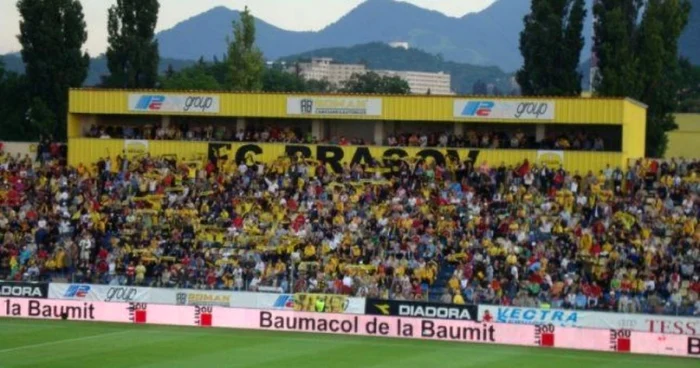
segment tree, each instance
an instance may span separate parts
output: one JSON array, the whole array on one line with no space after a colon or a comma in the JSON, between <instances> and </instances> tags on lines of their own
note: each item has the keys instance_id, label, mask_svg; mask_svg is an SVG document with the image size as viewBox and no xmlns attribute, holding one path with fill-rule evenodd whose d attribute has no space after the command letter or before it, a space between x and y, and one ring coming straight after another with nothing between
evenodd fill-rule
<instances>
[{"instance_id":1,"label":"tree","mask_svg":"<svg viewBox=\"0 0 700 368\"><path fill-rule=\"evenodd\" d=\"M240 21L233 21L234 40L228 42L228 50L227 57L229 65L228 86L231 90L238 91L260 91L263 86L263 80L264 62L262 53L255 45L255 19L251 14L247 6L244 11L240 13Z\"/></svg>"},{"instance_id":2,"label":"tree","mask_svg":"<svg viewBox=\"0 0 700 368\"><path fill-rule=\"evenodd\" d=\"M108 87L125 88L154 88L158 80L158 67L159 61L158 42L154 38L159 9L159 0L117 0L116 4L110 7L108 11L108 41L109 45L106 54L108 67L110 75L103 77L103 85Z\"/></svg>"},{"instance_id":3,"label":"tree","mask_svg":"<svg viewBox=\"0 0 700 368\"><path fill-rule=\"evenodd\" d=\"M306 92L321 93L328 93L336 91L334 87L328 80L323 79L323 80L310 79L310 80L305 81L306 87Z\"/></svg>"},{"instance_id":4,"label":"tree","mask_svg":"<svg viewBox=\"0 0 700 368\"><path fill-rule=\"evenodd\" d=\"M167 78L171 78L175 75L175 71L173 66L172 64L168 64L167 68L164 75L166 79Z\"/></svg>"},{"instance_id":5,"label":"tree","mask_svg":"<svg viewBox=\"0 0 700 368\"><path fill-rule=\"evenodd\" d=\"M601 0L593 9L598 20L595 25L594 49L599 59L599 72L594 82L597 95L634 98L648 105L647 116L646 147L646 156L662 157L667 147L667 132L677 127L673 116L678 104L679 83L682 79L678 58L678 40L687 22L690 6L688 0ZM641 9L645 10L639 21Z\"/></svg>"},{"instance_id":6,"label":"tree","mask_svg":"<svg viewBox=\"0 0 700 368\"><path fill-rule=\"evenodd\" d=\"M593 11L597 20L594 25L594 51L598 59L598 71L593 82L597 95L610 96L630 97L639 95L639 84L637 78L638 62L635 51L635 45L637 41L637 28L638 14L642 5L642 0L600 0L594 6Z\"/></svg>"},{"instance_id":7,"label":"tree","mask_svg":"<svg viewBox=\"0 0 700 368\"><path fill-rule=\"evenodd\" d=\"M207 65L196 64L198 65L183 69L181 71L172 73L172 75L161 78L160 86L165 89L190 90L220 90L222 89L220 84L212 75Z\"/></svg>"},{"instance_id":8,"label":"tree","mask_svg":"<svg viewBox=\"0 0 700 368\"><path fill-rule=\"evenodd\" d=\"M537 96L579 96L581 92L581 82L582 76L578 69L581 51L584 45L584 40L582 34L584 21L586 17L585 0L532 0L530 13L524 19L524 29L520 35L520 50L524 60L524 65L516 74L517 81L520 85L524 95Z\"/></svg>"},{"instance_id":9,"label":"tree","mask_svg":"<svg viewBox=\"0 0 700 368\"><path fill-rule=\"evenodd\" d=\"M488 94L488 87L486 83L481 80L478 80L473 84L472 89L472 94L475 95L479 95L484 96Z\"/></svg>"},{"instance_id":10,"label":"tree","mask_svg":"<svg viewBox=\"0 0 700 368\"><path fill-rule=\"evenodd\" d=\"M0 102L0 123L0 140L19 141L30 141L38 139L38 134L30 124L26 124L25 115L29 107L28 98L28 88L25 77L5 70L4 63L0 59Z\"/></svg>"},{"instance_id":11,"label":"tree","mask_svg":"<svg viewBox=\"0 0 700 368\"><path fill-rule=\"evenodd\" d=\"M25 115L26 119L29 123L39 135L50 135L52 127L56 120L55 115L46 103L42 99L35 97L31 102L30 106Z\"/></svg>"},{"instance_id":12,"label":"tree","mask_svg":"<svg viewBox=\"0 0 700 368\"><path fill-rule=\"evenodd\" d=\"M678 93L679 107L677 112L690 113L700 113L700 66L693 66L688 59L682 58L679 63L681 79L678 82L680 86Z\"/></svg>"},{"instance_id":13,"label":"tree","mask_svg":"<svg viewBox=\"0 0 700 368\"><path fill-rule=\"evenodd\" d=\"M307 89L304 80L297 75L285 71L281 64L276 63L270 68L265 68L263 75L263 91L270 92L303 92Z\"/></svg>"},{"instance_id":14,"label":"tree","mask_svg":"<svg viewBox=\"0 0 700 368\"><path fill-rule=\"evenodd\" d=\"M16 5L21 15L19 41L22 46L21 56L25 64L26 86L33 101L39 100L52 114L55 118L46 129L58 140L66 139L66 120L68 108L68 89L81 86L87 75L89 63L89 55L81 50L87 38L86 25L81 4L78 0L19 0Z\"/></svg>"},{"instance_id":15,"label":"tree","mask_svg":"<svg viewBox=\"0 0 700 368\"><path fill-rule=\"evenodd\" d=\"M370 72L363 74L354 73L350 79L344 82L341 91L349 93L380 94L409 94L411 91L408 83L404 80L397 76L381 76L374 72Z\"/></svg>"}]
</instances>

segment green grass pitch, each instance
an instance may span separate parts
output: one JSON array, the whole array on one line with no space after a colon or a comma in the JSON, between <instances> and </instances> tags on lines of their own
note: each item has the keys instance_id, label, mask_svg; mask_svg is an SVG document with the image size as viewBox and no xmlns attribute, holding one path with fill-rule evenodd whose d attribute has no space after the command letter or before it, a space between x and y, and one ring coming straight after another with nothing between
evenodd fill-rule
<instances>
[{"instance_id":1,"label":"green grass pitch","mask_svg":"<svg viewBox=\"0 0 700 368\"><path fill-rule=\"evenodd\" d=\"M0 367L92 367L96 368L119 367L202 367L244 367L363 368L367 367L434 368L478 367L499 368L581 368L585 367L606 368L627 368L660 367L668 368L699 367L698 360L692 359L559 350L445 342L280 332L141 325L11 319L0 319Z\"/></svg>"}]
</instances>

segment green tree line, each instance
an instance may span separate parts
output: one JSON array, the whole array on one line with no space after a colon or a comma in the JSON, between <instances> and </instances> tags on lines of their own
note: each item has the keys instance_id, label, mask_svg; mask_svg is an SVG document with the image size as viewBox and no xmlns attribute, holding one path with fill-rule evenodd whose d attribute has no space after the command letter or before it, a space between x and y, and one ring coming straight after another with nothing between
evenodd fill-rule
<instances>
[{"instance_id":1,"label":"green tree line","mask_svg":"<svg viewBox=\"0 0 700 368\"><path fill-rule=\"evenodd\" d=\"M679 59L678 47L679 39L688 21L691 5L688 0L598 0L593 9L595 23L594 52L598 59L598 72L593 79L594 95L605 97L629 97L647 104L646 155L652 157L662 157L667 147L667 132L677 128L673 114L677 111L697 111L700 80L695 69L685 60ZM580 84L581 76L578 71L580 51L583 45L582 24L586 12L583 0L532 0L531 13L524 18L525 26L520 39L520 47L525 64L516 76L524 95L578 96L581 91Z\"/></svg>"}]
</instances>

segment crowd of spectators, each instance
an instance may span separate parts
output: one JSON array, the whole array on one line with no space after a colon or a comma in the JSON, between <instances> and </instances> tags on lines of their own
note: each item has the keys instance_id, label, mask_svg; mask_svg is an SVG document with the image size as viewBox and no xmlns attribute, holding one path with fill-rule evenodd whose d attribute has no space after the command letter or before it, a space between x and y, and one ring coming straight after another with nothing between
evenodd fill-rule
<instances>
[{"instance_id":1,"label":"crowd of spectators","mask_svg":"<svg viewBox=\"0 0 700 368\"><path fill-rule=\"evenodd\" d=\"M265 127L261 129L231 130L222 125L194 126L190 127L186 124L173 124L167 128L146 125L141 128L128 127L104 127L92 126L86 136L94 138L111 138L169 140L214 141L309 144L362 145L373 144L360 137L333 136L328 139L320 141L309 132L304 132L298 128ZM533 135L526 135L521 129L511 132L499 131L478 132L474 130L469 130L462 135L457 135L453 133L419 132L389 135L382 144L389 146L416 147L482 148L493 149L540 149L602 151L606 150L605 140L600 136L583 132L551 133L538 142Z\"/></svg>"},{"instance_id":2,"label":"crowd of spectators","mask_svg":"<svg viewBox=\"0 0 700 368\"><path fill-rule=\"evenodd\" d=\"M292 292L320 292L399 299L426 299L442 270L453 270L441 299L447 302L562 307L700 315L700 244L699 161L640 161L627 168L608 168L597 173L577 173L524 162L514 167L490 163L450 162L443 165L408 158L382 170L379 164L348 166L339 174L320 162L284 157L270 164L211 161L196 165L175 159L144 156L133 162L123 154L100 164L69 167L51 152L38 162L32 157L0 156L0 277L15 280L66 279L79 282L229 290L256 290L264 285Z\"/></svg>"}]
</instances>

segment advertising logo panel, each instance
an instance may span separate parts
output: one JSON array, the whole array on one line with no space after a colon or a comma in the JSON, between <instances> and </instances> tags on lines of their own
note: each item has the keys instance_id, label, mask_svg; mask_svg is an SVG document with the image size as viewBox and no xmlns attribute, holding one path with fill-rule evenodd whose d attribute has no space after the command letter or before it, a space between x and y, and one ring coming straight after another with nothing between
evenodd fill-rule
<instances>
[{"instance_id":1,"label":"advertising logo panel","mask_svg":"<svg viewBox=\"0 0 700 368\"><path fill-rule=\"evenodd\" d=\"M395 316L406 317L435 318L441 319L470 320L475 321L477 318L477 306L473 305L457 305L409 301L403 301L372 299L366 299L366 314L375 315Z\"/></svg>"},{"instance_id":2,"label":"advertising logo panel","mask_svg":"<svg viewBox=\"0 0 700 368\"><path fill-rule=\"evenodd\" d=\"M164 112L183 113L220 113L220 100L218 95L184 94L174 95L168 94L128 94L128 110L133 112L154 113Z\"/></svg>"},{"instance_id":3,"label":"advertising logo panel","mask_svg":"<svg viewBox=\"0 0 700 368\"><path fill-rule=\"evenodd\" d=\"M47 283L21 282L0 281L0 297L8 297L31 298L48 298L48 289L49 287Z\"/></svg>"},{"instance_id":4,"label":"advertising logo panel","mask_svg":"<svg viewBox=\"0 0 700 368\"><path fill-rule=\"evenodd\" d=\"M287 97L287 115L305 115L312 116L316 115L323 116L382 116L382 98L357 98L335 97L317 97L309 96L307 97Z\"/></svg>"},{"instance_id":5,"label":"advertising logo panel","mask_svg":"<svg viewBox=\"0 0 700 368\"><path fill-rule=\"evenodd\" d=\"M543 121L554 120L556 103L554 101L532 100L493 100L485 99L481 100L473 99L463 100L459 99L454 101L453 106L453 117L460 119L485 120L541 120Z\"/></svg>"}]
</instances>

